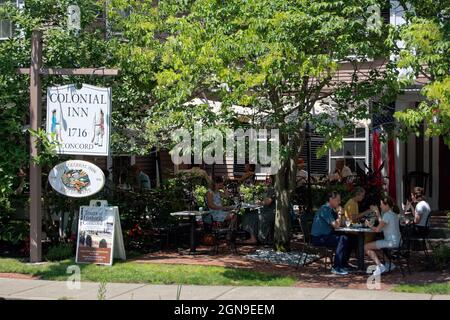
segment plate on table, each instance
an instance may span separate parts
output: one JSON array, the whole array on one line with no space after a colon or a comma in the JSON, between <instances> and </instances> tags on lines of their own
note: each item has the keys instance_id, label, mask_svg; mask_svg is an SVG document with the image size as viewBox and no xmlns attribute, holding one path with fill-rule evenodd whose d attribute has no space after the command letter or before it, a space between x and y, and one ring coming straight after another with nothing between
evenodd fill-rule
<instances>
[{"instance_id":1,"label":"plate on table","mask_svg":"<svg viewBox=\"0 0 450 320\"><path fill-rule=\"evenodd\" d=\"M361 228L364 226L362 224L358 223L354 224L352 224L351 227L354 228Z\"/></svg>"}]
</instances>

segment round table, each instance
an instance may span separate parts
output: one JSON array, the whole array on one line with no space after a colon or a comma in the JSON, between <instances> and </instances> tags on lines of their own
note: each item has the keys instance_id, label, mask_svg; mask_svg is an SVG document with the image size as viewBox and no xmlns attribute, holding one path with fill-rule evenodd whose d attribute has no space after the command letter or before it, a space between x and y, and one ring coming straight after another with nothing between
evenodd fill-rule
<instances>
[{"instance_id":1,"label":"round table","mask_svg":"<svg viewBox=\"0 0 450 320\"><path fill-rule=\"evenodd\" d=\"M368 233L375 233L374 231L367 227L341 227L334 230L337 232L349 234L355 235L355 233L358 237L358 269L365 272L364 255L365 234Z\"/></svg>"},{"instance_id":2,"label":"round table","mask_svg":"<svg viewBox=\"0 0 450 320\"><path fill-rule=\"evenodd\" d=\"M209 213L209 211L181 211L177 212L173 212L169 214L172 216L190 217L189 218L191 224L190 229L190 249L189 253L191 254L195 254L196 252L195 239L196 219L197 216L202 216Z\"/></svg>"}]
</instances>

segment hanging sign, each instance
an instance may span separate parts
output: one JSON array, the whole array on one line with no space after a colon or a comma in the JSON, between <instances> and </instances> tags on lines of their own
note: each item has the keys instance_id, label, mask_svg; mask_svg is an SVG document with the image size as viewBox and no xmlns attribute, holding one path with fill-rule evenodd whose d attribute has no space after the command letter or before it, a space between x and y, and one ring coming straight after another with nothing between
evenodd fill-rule
<instances>
[{"instance_id":1,"label":"hanging sign","mask_svg":"<svg viewBox=\"0 0 450 320\"><path fill-rule=\"evenodd\" d=\"M77 89L75 84L56 87L49 87L47 90L47 120L46 129L52 140L58 142L57 153L61 154L84 155L109 156L110 128L111 98L111 88L105 88L84 84L81 89Z\"/></svg>"},{"instance_id":2,"label":"hanging sign","mask_svg":"<svg viewBox=\"0 0 450 320\"><path fill-rule=\"evenodd\" d=\"M113 261L113 257L126 260L125 251L120 222L118 207L103 205L99 206L92 205L90 206L81 206L79 216L77 244L76 257L76 263L90 263L112 265ZM95 200L90 203L95 202Z\"/></svg>"},{"instance_id":3,"label":"hanging sign","mask_svg":"<svg viewBox=\"0 0 450 320\"><path fill-rule=\"evenodd\" d=\"M75 197L77 198L90 196L100 191L104 187L105 181L105 177L103 171L97 166L89 162L80 160L69 160L57 165L50 171L48 179L53 189L60 193L69 197Z\"/></svg>"}]
</instances>

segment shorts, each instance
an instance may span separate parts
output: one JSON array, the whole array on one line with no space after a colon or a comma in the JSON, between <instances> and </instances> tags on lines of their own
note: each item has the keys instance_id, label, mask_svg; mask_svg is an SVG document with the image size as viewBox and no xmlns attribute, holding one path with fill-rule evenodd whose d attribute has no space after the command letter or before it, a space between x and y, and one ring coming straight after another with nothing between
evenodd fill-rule
<instances>
[{"instance_id":1,"label":"shorts","mask_svg":"<svg viewBox=\"0 0 450 320\"><path fill-rule=\"evenodd\" d=\"M374 242L376 243L375 244L377 249L390 248L388 249L398 248L399 244L398 242L390 240L378 240Z\"/></svg>"},{"instance_id":2,"label":"shorts","mask_svg":"<svg viewBox=\"0 0 450 320\"><path fill-rule=\"evenodd\" d=\"M224 211L211 211L212 220L216 222L223 222L225 221L229 214L228 212Z\"/></svg>"}]
</instances>

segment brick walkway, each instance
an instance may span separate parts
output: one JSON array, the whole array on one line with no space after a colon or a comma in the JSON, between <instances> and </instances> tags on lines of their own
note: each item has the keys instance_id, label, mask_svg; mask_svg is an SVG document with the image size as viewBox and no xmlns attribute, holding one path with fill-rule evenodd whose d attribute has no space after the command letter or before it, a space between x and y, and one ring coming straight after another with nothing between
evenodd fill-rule
<instances>
[{"instance_id":1,"label":"brick walkway","mask_svg":"<svg viewBox=\"0 0 450 320\"><path fill-rule=\"evenodd\" d=\"M187 255L181 255L176 251L164 251L147 254L134 259L135 262L144 263L173 264L201 265L216 266L245 269L273 274L277 274L291 276L297 279L296 287L330 288L367 289L367 275L362 273L352 273L347 276L340 276L334 275L324 269L321 261L310 264L303 268L297 269L291 266L246 259L245 255L255 250L256 246L239 246L239 255L231 255L225 248L217 255L199 255L195 256ZM398 268L390 273L383 274L381 280L381 286L382 290L389 290L396 285L409 283L414 284L423 284L433 282L450 282L450 273L447 271L426 271L423 262L423 258L419 253L415 254L415 259L412 259L411 264L412 274L403 276ZM198 250L204 250L209 248L199 246ZM352 258L351 263L356 264L356 261ZM371 261L365 261L369 264Z\"/></svg>"}]
</instances>

